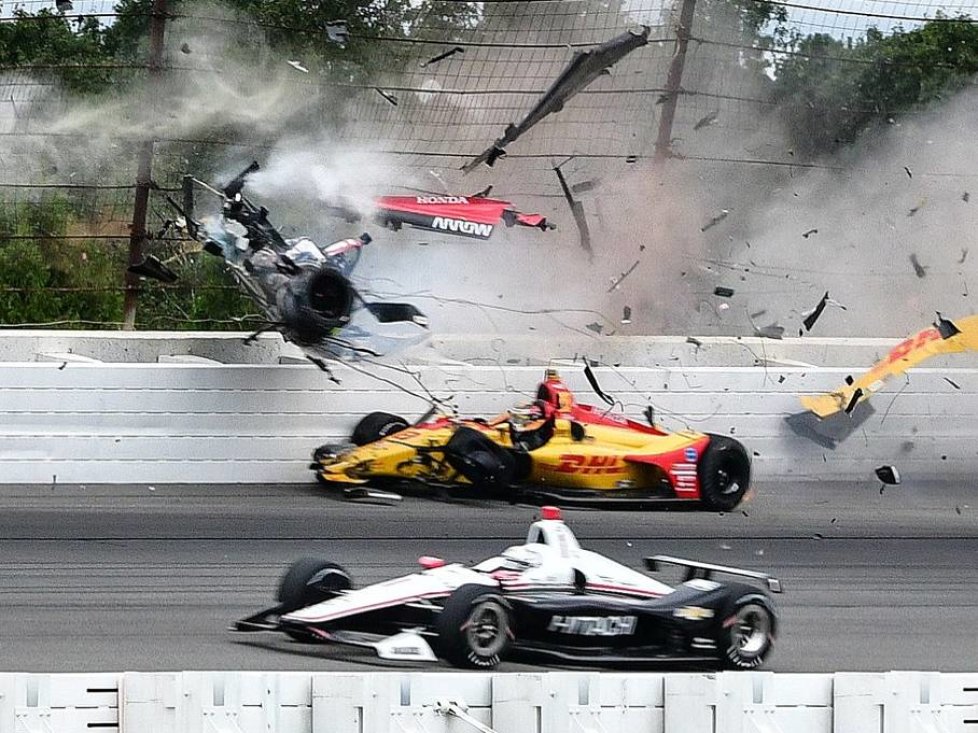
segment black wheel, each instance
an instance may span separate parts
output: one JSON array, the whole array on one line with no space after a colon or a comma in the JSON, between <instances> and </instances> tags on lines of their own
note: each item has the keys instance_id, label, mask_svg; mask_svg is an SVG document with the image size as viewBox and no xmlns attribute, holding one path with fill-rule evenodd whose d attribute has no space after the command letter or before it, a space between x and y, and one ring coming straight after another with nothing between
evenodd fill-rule
<instances>
[{"instance_id":1,"label":"black wheel","mask_svg":"<svg viewBox=\"0 0 978 733\"><path fill-rule=\"evenodd\" d=\"M405 428L409 427L409 423L403 418L396 415L382 412L373 412L361 419L355 427L352 434L351 441L357 446L362 446L379 440Z\"/></svg>"},{"instance_id":2,"label":"black wheel","mask_svg":"<svg viewBox=\"0 0 978 733\"><path fill-rule=\"evenodd\" d=\"M749 486L751 470L750 458L742 445L737 441L726 436L710 435L710 441L699 462L698 470L702 505L709 509L719 511L729 511L740 503Z\"/></svg>"},{"instance_id":3,"label":"black wheel","mask_svg":"<svg viewBox=\"0 0 978 733\"><path fill-rule=\"evenodd\" d=\"M340 591L352 589L352 579L346 570L338 564L311 557L295 561L283 576L278 587L277 599L280 604L280 615L335 597ZM284 633L294 640L303 642L320 643L319 638L298 629L283 629Z\"/></svg>"},{"instance_id":4,"label":"black wheel","mask_svg":"<svg viewBox=\"0 0 978 733\"><path fill-rule=\"evenodd\" d=\"M457 589L450 595L436 621L435 628L437 635L436 650L439 655L454 666L479 669L491 669L498 665L508 650L513 637L513 622L508 606L502 596L492 588L475 584L467 584Z\"/></svg>"},{"instance_id":5,"label":"black wheel","mask_svg":"<svg viewBox=\"0 0 978 733\"><path fill-rule=\"evenodd\" d=\"M718 644L723 666L732 669L754 669L761 665L773 646L775 627L774 615L762 596L753 595L741 598L734 605L732 612L724 618L733 619L731 624L722 629Z\"/></svg>"},{"instance_id":6,"label":"black wheel","mask_svg":"<svg viewBox=\"0 0 978 733\"><path fill-rule=\"evenodd\" d=\"M458 428L445 446L445 457L450 466L467 479L475 489L490 497L499 497L507 494L516 475L516 461L512 452L495 443L479 430L463 426Z\"/></svg>"}]
</instances>

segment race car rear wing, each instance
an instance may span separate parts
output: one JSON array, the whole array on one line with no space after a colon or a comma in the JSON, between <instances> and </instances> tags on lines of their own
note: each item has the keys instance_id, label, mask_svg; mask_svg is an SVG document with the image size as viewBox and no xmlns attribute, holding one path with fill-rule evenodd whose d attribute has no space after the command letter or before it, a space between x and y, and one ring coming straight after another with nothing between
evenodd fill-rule
<instances>
[{"instance_id":1,"label":"race car rear wing","mask_svg":"<svg viewBox=\"0 0 978 733\"><path fill-rule=\"evenodd\" d=\"M667 564L686 568L685 582L696 578L709 579L715 573L744 577L762 581L766 584L770 591L774 593L782 593L781 581L768 574L732 567L694 561L662 555L658 555L644 558L645 568L652 572L658 571L660 565Z\"/></svg>"}]
</instances>

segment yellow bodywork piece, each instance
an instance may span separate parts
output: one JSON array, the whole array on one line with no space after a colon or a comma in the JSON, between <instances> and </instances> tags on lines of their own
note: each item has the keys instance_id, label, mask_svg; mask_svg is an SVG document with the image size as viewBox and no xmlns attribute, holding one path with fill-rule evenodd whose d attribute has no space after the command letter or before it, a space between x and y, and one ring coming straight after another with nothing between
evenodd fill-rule
<instances>
[{"instance_id":1,"label":"yellow bodywork piece","mask_svg":"<svg viewBox=\"0 0 978 733\"><path fill-rule=\"evenodd\" d=\"M889 379L936 355L978 350L978 315L972 315L952 322L959 332L944 338L936 326L929 327L902 341L868 371L850 384L846 384L827 394L801 396L801 405L821 418L825 418L854 406L881 389Z\"/></svg>"}]
</instances>

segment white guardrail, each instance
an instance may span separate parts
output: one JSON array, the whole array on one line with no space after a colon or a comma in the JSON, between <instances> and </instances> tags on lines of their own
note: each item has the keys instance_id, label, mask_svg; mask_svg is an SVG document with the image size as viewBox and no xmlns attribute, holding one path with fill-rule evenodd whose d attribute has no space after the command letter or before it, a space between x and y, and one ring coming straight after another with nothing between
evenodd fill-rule
<instances>
[{"instance_id":1,"label":"white guardrail","mask_svg":"<svg viewBox=\"0 0 978 733\"><path fill-rule=\"evenodd\" d=\"M978 728L978 675L923 672L789 674L765 672L716 674L577 672L515 673L415 673L177 672L170 673L0 674L0 731L7 733L89 733L93 730L124 733L497 733L974 733Z\"/></svg>"},{"instance_id":2,"label":"white guardrail","mask_svg":"<svg viewBox=\"0 0 978 733\"><path fill-rule=\"evenodd\" d=\"M429 408L428 394L443 398L465 415L491 415L530 397L543 373L544 363L500 353L496 363L484 364L493 343L461 340L446 351L478 362L443 361L418 365L334 365L337 384L278 340L263 338L253 348L257 363L226 363L216 360L242 356L241 335L214 338L143 335L128 342L118 334L104 336L14 332L0 336L0 359L0 377L0 483L160 483L311 482L307 466L313 449L322 443L346 440L358 418L377 409L415 419ZM870 400L876 412L844 441L831 448L791 431L784 418L802 410L797 395L835 389L849 374L858 374L895 343L891 340L783 340L714 338L703 344L664 338L593 344L591 353L604 361L594 370L604 391L614 396L628 414L638 417L649 403L663 426L734 435L752 452L756 479L846 479L867 476L882 462L897 465L905 480L974 476L978 452L978 368L945 368L938 359L894 382ZM576 363L562 364L561 373L582 401L600 404ZM138 354L139 364L124 360Z\"/></svg>"}]
</instances>

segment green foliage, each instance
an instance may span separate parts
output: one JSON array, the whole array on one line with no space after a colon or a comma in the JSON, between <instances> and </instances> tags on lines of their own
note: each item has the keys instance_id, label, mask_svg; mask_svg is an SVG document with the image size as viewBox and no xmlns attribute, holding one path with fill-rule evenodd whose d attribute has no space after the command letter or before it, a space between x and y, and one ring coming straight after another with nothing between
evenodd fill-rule
<instances>
[{"instance_id":1,"label":"green foliage","mask_svg":"<svg viewBox=\"0 0 978 733\"><path fill-rule=\"evenodd\" d=\"M809 156L827 153L855 140L863 130L946 97L967 85L978 69L978 26L966 17L949 18L940 16L911 32L898 29L888 36L872 28L859 42L845 44L824 34L790 38L790 47L797 55L784 55L775 67L774 99L779 103L796 151Z\"/></svg>"}]
</instances>

